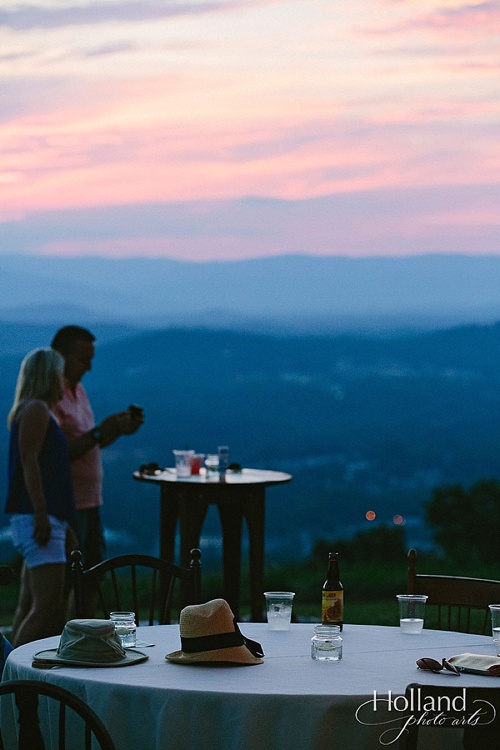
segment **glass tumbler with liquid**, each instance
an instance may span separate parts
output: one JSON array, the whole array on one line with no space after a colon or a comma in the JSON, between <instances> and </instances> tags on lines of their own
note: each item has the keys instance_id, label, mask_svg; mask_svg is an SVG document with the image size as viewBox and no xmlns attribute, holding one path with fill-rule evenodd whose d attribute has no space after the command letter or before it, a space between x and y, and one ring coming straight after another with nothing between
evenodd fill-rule
<instances>
[{"instance_id":1,"label":"glass tumbler with liquid","mask_svg":"<svg viewBox=\"0 0 500 750\"><path fill-rule=\"evenodd\" d=\"M415 635L421 633L424 622L425 604L427 600L427 595L405 594L399 594L397 598L400 610L400 631L406 634Z\"/></svg>"},{"instance_id":2,"label":"glass tumbler with liquid","mask_svg":"<svg viewBox=\"0 0 500 750\"><path fill-rule=\"evenodd\" d=\"M119 611L119 612L110 612L110 620L114 623L116 632L120 637L124 648L136 646L136 633L135 612Z\"/></svg>"},{"instance_id":3,"label":"glass tumbler with liquid","mask_svg":"<svg viewBox=\"0 0 500 750\"><path fill-rule=\"evenodd\" d=\"M321 624L315 626L314 635L311 640L311 656L313 660L335 662L339 662L342 658L343 641L340 635L340 627L337 625L327 625Z\"/></svg>"}]
</instances>

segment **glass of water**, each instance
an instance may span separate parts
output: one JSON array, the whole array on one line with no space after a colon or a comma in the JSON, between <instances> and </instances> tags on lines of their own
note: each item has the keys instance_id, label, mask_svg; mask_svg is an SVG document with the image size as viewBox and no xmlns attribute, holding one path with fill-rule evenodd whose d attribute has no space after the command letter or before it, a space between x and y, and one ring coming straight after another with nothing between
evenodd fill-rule
<instances>
[{"instance_id":1,"label":"glass of water","mask_svg":"<svg viewBox=\"0 0 500 750\"><path fill-rule=\"evenodd\" d=\"M311 656L313 660L320 661L325 661L337 663L342 660L342 653L343 647L342 638L340 635L340 627L336 625L329 625L317 624L314 629L314 635L311 641Z\"/></svg>"},{"instance_id":2,"label":"glass of water","mask_svg":"<svg viewBox=\"0 0 500 750\"><path fill-rule=\"evenodd\" d=\"M116 632L120 637L124 648L131 647L135 647L136 643L136 631L135 612L119 611L110 613L110 620L114 623Z\"/></svg>"},{"instance_id":3,"label":"glass of water","mask_svg":"<svg viewBox=\"0 0 500 750\"><path fill-rule=\"evenodd\" d=\"M268 624L270 630L281 631L289 630L292 610L293 600L296 592L265 592L264 595L266 599L267 618Z\"/></svg>"},{"instance_id":4,"label":"glass of water","mask_svg":"<svg viewBox=\"0 0 500 750\"><path fill-rule=\"evenodd\" d=\"M219 458L218 454L206 454L204 464L205 465L206 473L207 478L211 476L213 477L218 474L218 470Z\"/></svg>"}]
</instances>

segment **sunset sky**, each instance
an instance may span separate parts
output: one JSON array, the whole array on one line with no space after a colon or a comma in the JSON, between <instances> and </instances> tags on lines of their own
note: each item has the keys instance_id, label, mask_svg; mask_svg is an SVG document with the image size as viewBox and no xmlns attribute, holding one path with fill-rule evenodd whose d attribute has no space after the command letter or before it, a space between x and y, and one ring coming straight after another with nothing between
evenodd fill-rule
<instances>
[{"instance_id":1,"label":"sunset sky","mask_svg":"<svg viewBox=\"0 0 500 750\"><path fill-rule=\"evenodd\" d=\"M191 261L247 258L290 253L361 256L427 253L500 253L500 1L422 0L26 0L1 0L0 17L0 253L171 257Z\"/></svg>"}]
</instances>

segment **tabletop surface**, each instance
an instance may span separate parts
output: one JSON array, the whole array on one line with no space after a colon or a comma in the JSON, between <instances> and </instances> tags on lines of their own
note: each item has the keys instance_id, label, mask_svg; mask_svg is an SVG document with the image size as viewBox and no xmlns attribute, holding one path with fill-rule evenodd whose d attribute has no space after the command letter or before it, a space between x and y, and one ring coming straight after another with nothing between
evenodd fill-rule
<instances>
[{"instance_id":1,"label":"tabletop surface","mask_svg":"<svg viewBox=\"0 0 500 750\"><path fill-rule=\"evenodd\" d=\"M343 661L337 664L315 662L310 657L310 640L314 631L314 624L292 624L288 632L270 631L265 623L240 623L243 634L262 643L265 655L264 664L242 667L173 664L165 660L165 655L180 648L179 625L138 627L138 639L155 645L142 649L150 657L146 662L114 669L82 668L60 666L49 671L36 670L31 667L32 656L39 650L57 647L59 636L22 646L12 652L8 659L4 678L20 677L19 668L26 679L28 671L40 679L58 679L70 682L87 681L127 685L136 690L148 688L242 694L266 694L304 696L361 696L370 694L374 690L403 694L407 684L413 682L450 684L450 679L462 686L485 685L500 687L500 678L461 674L460 678L447 673L429 673L416 669L416 659L427 656L439 659L466 652L495 655L492 637L424 629L420 635L405 635L396 627L345 625L343 632Z\"/></svg>"},{"instance_id":2,"label":"tabletop surface","mask_svg":"<svg viewBox=\"0 0 500 750\"><path fill-rule=\"evenodd\" d=\"M169 663L165 655L180 648L179 625L138 627L138 639L155 645L138 649L149 655L148 661L119 668L85 668L62 666L50 669L36 669L31 666L32 657L37 651L58 646L59 637L47 639L16 648L8 657L3 679L35 679L61 685L86 701L98 714L110 731L117 748L125 750L263 750L351 750L356 747L366 750L379 750L389 740L396 747L402 716L391 701L393 696L402 696L407 685L416 681L425 684L498 687L500 678L476 675L425 672L417 669L416 659L425 656L440 659L466 652L495 655L492 637L424 629L420 635L405 635L396 627L346 625L342 634L344 654L341 663L314 662L310 655L310 642L314 629L313 624L292 624L288 632L271 632L265 623L243 623L239 626L244 635L261 643L265 653L264 663L252 666L187 664ZM454 750L462 746L455 729L439 732L423 727L425 750ZM15 731L15 714L3 705L0 718L3 734ZM55 732L58 723L52 714Z\"/></svg>"},{"instance_id":3,"label":"tabletop surface","mask_svg":"<svg viewBox=\"0 0 500 750\"><path fill-rule=\"evenodd\" d=\"M136 472L133 473L133 477L140 481L163 483L161 482L194 484L197 485L218 485L222 484L235 485L270 485L290 482L292 478L290 474L278 471L243 468L241 472L227 471L225 481L221 483L218 473L214 472L208 475L203 468L198 475L193 475L185 477L178 477L175 468L168 467L152 475Z\"/></svg>"}]
</instances>

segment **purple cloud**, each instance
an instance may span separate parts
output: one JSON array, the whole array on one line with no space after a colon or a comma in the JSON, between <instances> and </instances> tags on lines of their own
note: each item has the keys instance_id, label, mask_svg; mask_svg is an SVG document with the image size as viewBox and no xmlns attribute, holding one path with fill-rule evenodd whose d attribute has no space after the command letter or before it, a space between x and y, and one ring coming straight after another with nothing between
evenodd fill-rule
<instances>
[{"instance_id":1,"label":"purple cloud","mask_svg":"<svg viewBox=\"0 0 500 750\"><path fill-rule=\"evenodd\" d=\"M263 0L195 0L180 2L160 0L135 0L131 1L118 4L100 3L89 5L77 5L70 7L42 7L23 5L7 10L0 10L0 27L7 27L16 30L23 30L39 28L55 28L69 26L107 23L113 21L146 21L182 15L199 15L261 5ZM268 4L274 0L267 0Z\"/></svg>"}]
</instances>

